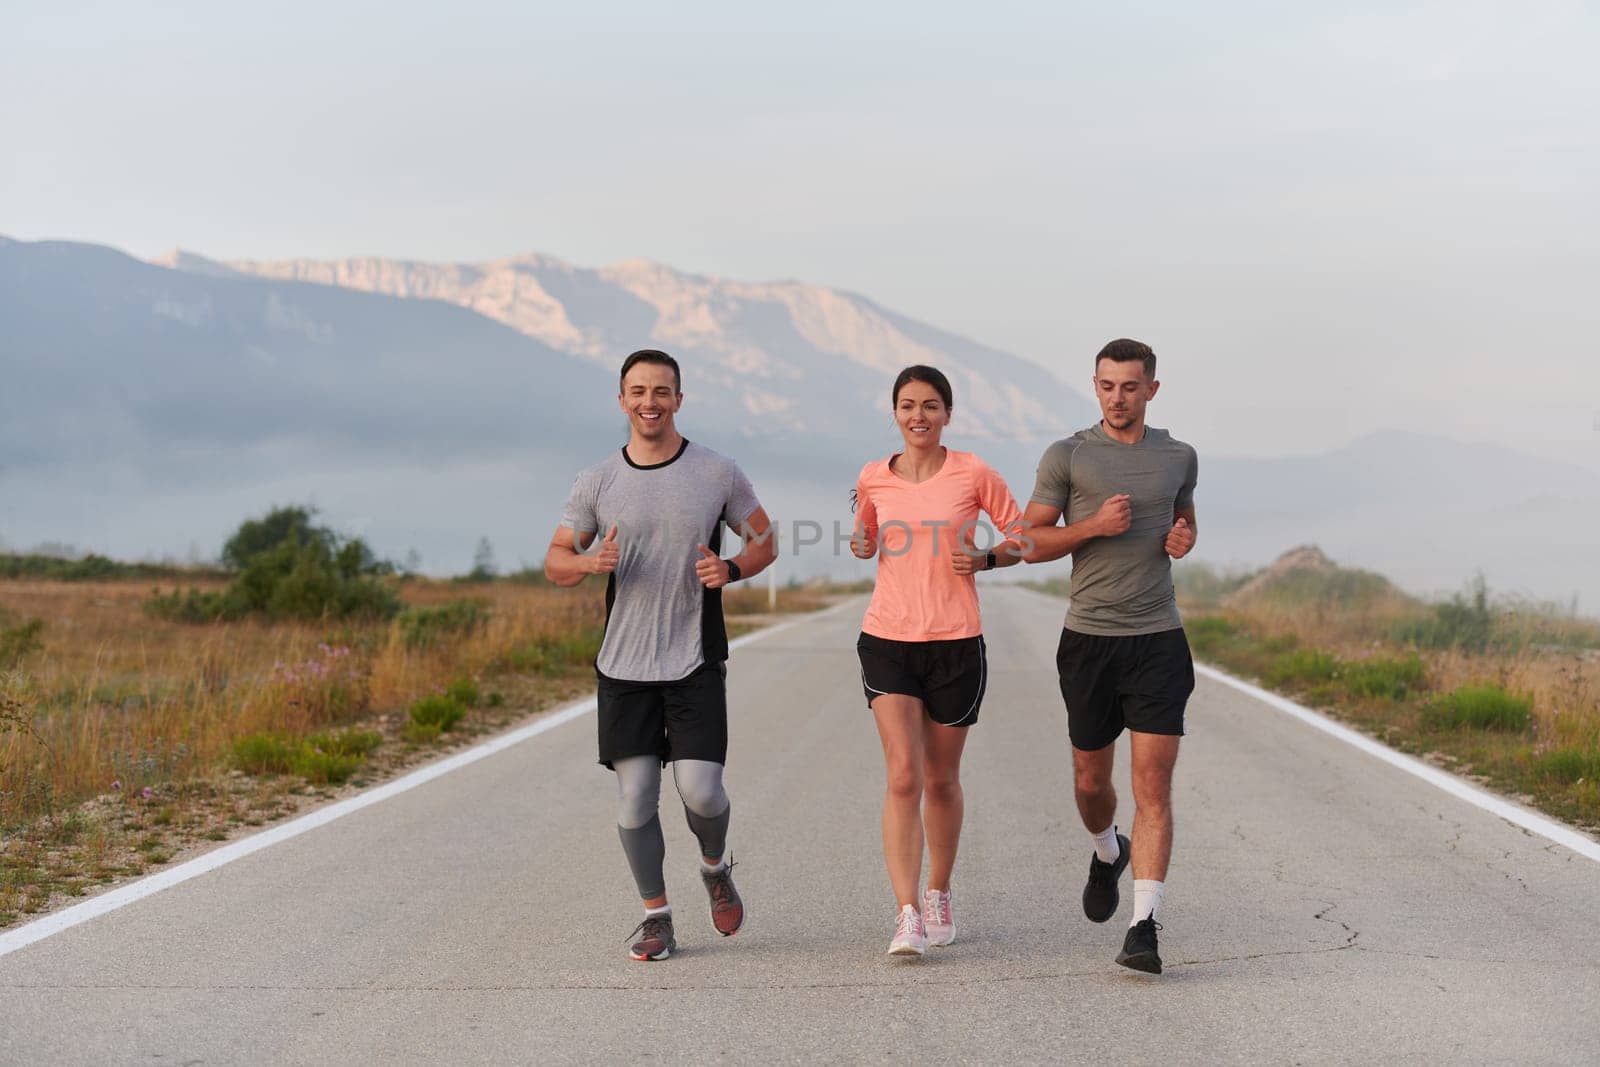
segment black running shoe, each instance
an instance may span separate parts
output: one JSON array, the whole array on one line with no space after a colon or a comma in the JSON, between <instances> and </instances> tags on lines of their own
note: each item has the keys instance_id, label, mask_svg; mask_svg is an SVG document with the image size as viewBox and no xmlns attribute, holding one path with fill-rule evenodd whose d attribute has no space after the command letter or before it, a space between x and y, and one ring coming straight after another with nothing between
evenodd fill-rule
<instances>
[{"instance_id":1,"label":"black running shoe","mask_svg":"<svg viewBox=\"0 0 1600 1067\"><path fill-rule=\"evenodd\" d=\"M1124 945L1116 960L1119 964L1132 969L1153 974L1161 974L1162 967L1157 947L1157 931L1163 928L1152 916L1132 926L1127 933Z\"/></svg>"},{"instance_id":2,"label":"black running shoe","mask_svg":"<svg viewBox=\"0 0 1600 1067\"><path fill-rule=\"evenodd\" d=\"M723 936L731 936L738 932L744 921L745 913L741 898L731 879L731 869L734 864L730 861L718 872L707 872L702 865L701 875L710 898L712 919L715 929Z\"/></svg>"},{"instance_id":3,"label":"black running shoe","mask_svg":"<svg viewBox=\"0 0 1600 1067\"><path fill-rule=\"evenodd\" d=\"M1119 848L1118 858L1110 864L1099 861L1097 854L1092 854L1090 872L1083 892L1082 901L1085 914L1090 920L1098 923L1107 921L1115 914L1120 900L1118 882L1120 875L1128 865L1131 853L1131 844L1128 838L1120 834L1115 835Z\"/></svg>"},{"instance_id":4,"label":"black running shoe","mask_svg":"<svg viewBox=\"0 0 1600 1067\"><path fill-rule=\"evenodd\" d=\"M667 960L676 946L671 915L646 916L630 937L635 938L629 952L633 959L641 961Z\"/></svg>"}]
</instances>

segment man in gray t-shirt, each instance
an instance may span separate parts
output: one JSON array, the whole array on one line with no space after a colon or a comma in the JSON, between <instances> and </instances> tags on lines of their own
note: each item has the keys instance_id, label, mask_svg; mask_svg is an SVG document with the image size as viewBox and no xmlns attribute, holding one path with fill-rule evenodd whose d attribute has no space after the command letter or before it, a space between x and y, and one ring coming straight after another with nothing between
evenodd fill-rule
<instances>
[{"instance_id":1,"label":"man in gray t-shirt","mask_svg":"<svg viewBox=\"0 0 1600 1067\"><path fill-rule=\"evenodd\" d=\"M1188 698L1194 687L1193 665L1174 596L1170 562L1187 554L1196 542L1194 498L1198 462L1194 448L1145 423L1146 404L1157 394L1156 357L1148 345L1125 339L1111 342L1096 356L1094 384L1102 421L1048 447L1039 464L1036 485L1024 517L1035 547L1025 558L1038 563L1072 554L1071 600L1057 655L1060 689L1067 708L1078 809L1095 847L1082 902L1091 921L1108 921L1119 905L1117 879L1132 860L1135 896L1133 917L1117 962L1134 969L1160 973L1155 914L1161 902L1172 844L1171 783ZM1129 730L1135 805L1131 842L1115 826L1116 795L1111 783L1115 739Z\"/></svg>"},{"instance_id":2,"label":"man in gray t-shirt","mask_svg":"<svg viewBox=\"0 0 1600 1067\"><path fill-rule=\"evenodd\" d=\"M557 585L574 586L591 574L607 575L605 631L596 664L599 760L617 775L620 797L619 836L646 911L629 952L636 960L665 960L676 947L663 870L665 845L658 813L661 767L671 761L674 780L702 852L700 872L711 899L713 925L724 937L737 933L745 916L725 851L731 805L721 782L727 747L725 669L728 647L720 594L726 584L760 573L777 555L769 521L745 475L733 461L682 437L673 421L682 401L678 364L664 352L641 349L623 362L619 403L630 423L629 443L577 477L545 560L545 573ZM719 557L724 525L742 537L742 551L728 560Z\"/></svg>"}]
</instances>

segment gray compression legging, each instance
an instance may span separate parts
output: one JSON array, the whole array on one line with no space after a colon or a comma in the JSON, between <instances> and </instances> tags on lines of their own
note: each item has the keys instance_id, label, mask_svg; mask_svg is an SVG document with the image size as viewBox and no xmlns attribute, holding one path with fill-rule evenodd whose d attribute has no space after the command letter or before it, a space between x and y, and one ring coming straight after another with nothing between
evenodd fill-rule
<instances>
[{"instance_id":1,"label":"gray compression legging","mask_svg":"<svg viewBox=\"0 0 1600 1067\"><path fill-rule=\"evenodd\" d=\"M642 899L653 900L665 895L663 863L665 847L658 811L661 781L661 765L658 756L650 755L616 760L613 764L617 779L620 799L618 821L619 837ZM673 779L684 806L689 827L698 839L703 858L717 859L723 856L732 805L722 784L723 764L709 761L681 759L673 762Z\"/></svg>"}]
</instances>

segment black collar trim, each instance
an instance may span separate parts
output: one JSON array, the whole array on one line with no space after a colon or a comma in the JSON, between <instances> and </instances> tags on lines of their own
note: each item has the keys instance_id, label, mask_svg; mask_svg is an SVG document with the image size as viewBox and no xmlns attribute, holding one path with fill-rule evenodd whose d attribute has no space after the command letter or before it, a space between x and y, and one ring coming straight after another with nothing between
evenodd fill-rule
<instances>
[{"instance_id":1,"label":"black collar trim","mask_svg":"<svg viewBox=\"0 0 1600 1067\"><path fill-rule=\"evenodd\" d=\"M681 457L690 443L687 438L683 438L680 447L676 453L668 459L658 463L646 465L638 463L632 460L627 451L627 445L623 446L621 450L625 462L631 467L638 470L654 470L663 468L671 464Z\"/></svg>"}]
</instances>

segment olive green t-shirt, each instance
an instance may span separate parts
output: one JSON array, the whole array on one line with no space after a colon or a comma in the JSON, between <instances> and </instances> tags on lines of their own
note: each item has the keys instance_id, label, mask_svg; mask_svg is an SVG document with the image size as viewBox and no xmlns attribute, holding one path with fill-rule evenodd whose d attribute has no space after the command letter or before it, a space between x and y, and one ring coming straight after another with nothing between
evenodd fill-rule
<instances>
[{"instance_id":1,"label":"olive green t-shirt","mask_svg":"<svg viewBox=\"0 0 1600 1067\"><path fill-rule=\"evenodd\" d=\"M1173 439L1166 430L1148 427L1139 443L1126 444L1112 440L1098 424L1048 446L1041 458L1031 501L1061 509L1068 525L1090 518L1108 498L1121 493L1130 496L1131 522L1128 530L1118 536L1094 538L1079 547L1072 557L1070 605L1065 624L1068 629L1085 634L1119 636L1155 633L1181 627L1165 543L1177 508L1192 506L1197 477L1197 454L1190 445Z\"/></svg>"}]
</instances>

